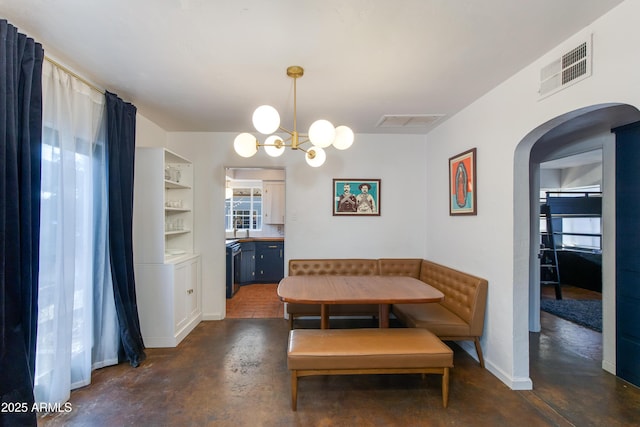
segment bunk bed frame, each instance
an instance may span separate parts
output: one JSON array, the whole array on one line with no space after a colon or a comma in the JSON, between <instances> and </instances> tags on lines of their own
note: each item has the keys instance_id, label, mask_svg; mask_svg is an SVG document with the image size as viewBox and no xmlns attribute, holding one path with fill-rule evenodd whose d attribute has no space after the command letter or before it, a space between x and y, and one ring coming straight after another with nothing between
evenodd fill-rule
<instances>
[{"instance_id":1,"label":"bunk bed frame","mask_svg":"<svg viewBox=\"0 0 640 427\"><path fill-rule=\"evenodd\" d=\"M575 235L601 238L601 234L585 233L569 233L561 231L554 231L554 228L561 228L554 225L558 219L570 217L576 218L601 217L602 211L602 192L575 192L549 191L540 204L540 216L546 220L546 231L541 233L541 243L539 256L540 260L540 285L553 285L555 289L556 299L562 299L560 267L558 252L560 248L555 237L565 235Z\"/></svg>"}]
</instances>

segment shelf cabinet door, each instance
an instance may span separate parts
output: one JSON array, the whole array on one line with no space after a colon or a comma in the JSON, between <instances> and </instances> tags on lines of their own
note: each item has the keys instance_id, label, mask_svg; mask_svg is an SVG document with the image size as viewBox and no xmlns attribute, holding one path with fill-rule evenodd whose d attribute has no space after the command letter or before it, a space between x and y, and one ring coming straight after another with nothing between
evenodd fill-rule
<instances>
[{"instance_id":1,"label":"shelf cabinet door","mask_svg":"<svg viewBox=\"0 0 640 427\"><path fill-rule=\"evenodd\" d=\"M261 282L278 283L284 276L284 244L281 242L256 242L256 280Z\"/></svg>"},{"instance_id":2,"label":"shelf cabinet door","mask_svg":"<svg viewBox=\"0 0 640 427\"><path fill-rule=\"evenodd\" d=\"M174 330L177 334L196 317L200 315L200 257L195 257L188 260L176 264L174 271L174 317L175 321Z\"/></svg>"},{"instance_id":3,"label":"shelf cabinet door","mask_svg":"<svg viewBox=\"0 0 640 427\"><path fill-rule=\"evenodd\" d=\"M240 284L246 284L254 282L256 279L256 272L255 267L256 263L255 248L255 244L252 242L245 242L241 244L240 267L241 270L240 275Z\"/></svg>"},{"instance_id":4,"label":"shelf cabinet door","mask_svg":"<svg viewBox=\"0 0 640 427\"><path fill-rule=\"evenodd\" d=\"M174 331L178 331L184 327L188 321L187 304L187 299L186 286L189 281L189 272L187 263L180 263L175 266L174 275L174 283L173 281L174 289Z\"/></svg>"},{"instance_id":5,"label":"shelf cabinet door","mask_svg":"<svg viewBox=\"0 0 640 427\"><path fill-rule=\"evenodd\" d=\"M263 206L264 210L263 215L263 220L265 224L285 224L285 187L284 182L280 181L276 182L264 182L263 201Z\"/></svg>"},{"instance_id":6,"label":"shelf cabinet door","mask_svg":"<svg viewBox=\"0 0 640 427\"><path fill-rule=\"evenodd\" d=\"M200 304L200 258L198 257L189 261L188 266L189 273L186 289L186 311L189 320L199 315L201 311Z\"/></svg>"}]
</instances>

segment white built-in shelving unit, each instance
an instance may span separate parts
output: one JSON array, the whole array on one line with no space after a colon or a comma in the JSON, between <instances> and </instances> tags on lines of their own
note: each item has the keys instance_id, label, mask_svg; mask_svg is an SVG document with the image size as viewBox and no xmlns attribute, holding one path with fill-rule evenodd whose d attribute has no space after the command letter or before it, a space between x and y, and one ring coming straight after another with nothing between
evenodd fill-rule
<instances>
[{"instance_id":1,"label":"white built-in shelving unit","mask_svg":"<svg viewBox=\"0 0 640 427\"><path fill-rule=\"evenodd\" d=\"M193 165L191 161L165 148L139 147L136 151L134 186L134 209L133 228L137 302L143 338L147 347L175 347L202 319L201 303L201 257L193 251Z\"/></svg>"}]
</instances>

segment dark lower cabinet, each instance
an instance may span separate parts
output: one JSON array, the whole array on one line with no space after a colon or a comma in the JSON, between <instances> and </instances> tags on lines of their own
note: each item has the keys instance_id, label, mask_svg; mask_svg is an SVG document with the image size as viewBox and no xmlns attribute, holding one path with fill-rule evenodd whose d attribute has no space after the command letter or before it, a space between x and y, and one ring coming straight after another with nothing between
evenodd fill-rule
<instances>
[{"instance_id":1,"label":"dark lower cabinet","mask_svg":"<svg viewBox=\"0 0 640 427\"><path fill-rule=\"evenodd\" d=\"M260 282L277 283L284 277L284 242L270 242L255 242L255 247L256 261L255 265L256 271L256 281Z\"/></svg>"},{"instance_id":2,"label":"dark lower cabinet","mask_svg":"<svg viewBox=\"0 0 640 427\"><path fill-rule=\"evenodd\" d=\"M251 283L255 282L256 278L255 270L255 246L254 242L241 242L240 279L240 284L242 285Z\"/></svg>"},{"instance_id":3,"label":"dark lower cabinet","mask_svg":"<svg viewBox=\"0 0 640 427\"><path fill-rule=\"evenodd\" d=\"M240 285L255 283L278 283L284 276L284 243L281 241L257 241L255 242L241 242L241 249L240 272Z\"/></svg>"}]
</instances>

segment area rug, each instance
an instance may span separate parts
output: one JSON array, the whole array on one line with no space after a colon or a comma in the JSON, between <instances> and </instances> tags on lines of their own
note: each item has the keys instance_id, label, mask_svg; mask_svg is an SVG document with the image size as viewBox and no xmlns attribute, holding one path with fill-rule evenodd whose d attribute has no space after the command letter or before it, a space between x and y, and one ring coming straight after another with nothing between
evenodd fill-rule
<instances>
[{"instance_id":1,"label":"area rug","mask_svg":"<svg viewBox=\"0 0 640 427\"><path fill-rule=\"evenodd\" d=\"M541 299L541 309L544 311L564 319L588 328L598 332L602 332L602 300L565 300Z\"/></svg>"}]
</instances>

